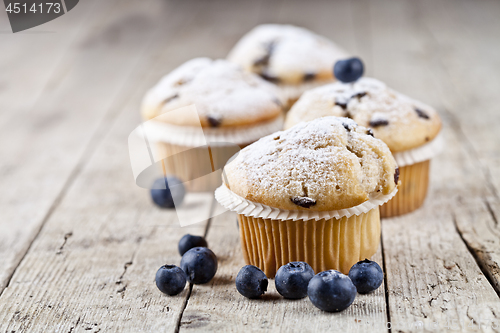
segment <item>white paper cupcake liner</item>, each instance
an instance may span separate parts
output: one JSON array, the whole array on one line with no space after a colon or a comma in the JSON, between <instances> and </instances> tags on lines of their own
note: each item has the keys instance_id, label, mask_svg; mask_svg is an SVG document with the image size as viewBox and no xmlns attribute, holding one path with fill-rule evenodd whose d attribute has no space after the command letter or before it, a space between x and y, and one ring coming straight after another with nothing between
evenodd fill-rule
<instances>
[{"instance_id":1,"label":"white paper cupcake liner","mask_svg":"<svg viewBox=\"0 0 500 333\"><path fill-rule=\"evenodd\" d=\"M393 155L399 167L411 165L431 159L440 153L443 147L444 140L442 134L438 134L438 136L434 139L428 143L416 148L404 151L393 153Z\"/></svg>"},{"instance_id":2,"label":"white paper cupcake liner","mask_svg":"<svg viewBox=\"0 0 500 333\"><path fill-rule=\"evenodd\" d=\"M147 124L147 133L145 133L150 142L164 142L182 146L195 147L203 146L209 143L230 143L240 145L252 143L263 137L283 129L284 115L280 116L270 121L257 125L241 126L230 128L203 128L202 130L198 127L172 125L158 121L150 120ZM144 135L144 131L138 134Z\"/></svg>"},{"instance_id":3,"label":"white paper cupcake liner","mask_svg":"<svg viewBox=\"0 0 500 333\"><path fill-rule=\"evenodd\" d=\"M382 205L390 200L397 192L397 188L393 190L390 194L385 195L376 193L367 201L359 205L349 208L339 210L325 211L286 210L272 207L245 199L236 194L230 190L224 184L215 191L215 198L223 207L242 215L257 218L280 220L282 221L287 220L315 220L347 217L348 218L354 215L359 215L365 213L378 206Z\"/></svg>"}]
</instances>

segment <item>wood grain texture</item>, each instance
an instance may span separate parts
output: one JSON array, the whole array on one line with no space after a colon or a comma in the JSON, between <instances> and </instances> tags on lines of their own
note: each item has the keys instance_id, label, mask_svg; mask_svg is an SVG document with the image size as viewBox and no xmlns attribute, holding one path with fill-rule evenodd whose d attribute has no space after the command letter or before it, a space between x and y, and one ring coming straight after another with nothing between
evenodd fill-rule
<instances>
[{"instance_id":1,"label":"wood grain texture","mask_svg":"<svg viewBox=\"0 0 500 333\"><path fill-rule=\"evenodd\" d=\"M162 4L157 3L156 10L132 2L120 2L121 11L114 10L116 3L95 8L94 19L73 42L72 50L61 61L52 75L54 84L49 86L32 107L9 120L0 133L0 139L4 144L0 145L1 167L0 180L4 189L1 196L0 207L3 217L0 221L0 292L5 286L14 270L43 224L49 216L78 172L79 168L108 130L113 120L130 93L136 89L133 83L127 81L149 43L152 37L144 38L144 34L153 29L151 18L159 15ZM124 52L132 46L137 52ZM9 108L11 116L15 114L15 109Z\"/></svg>"}]
</instances>

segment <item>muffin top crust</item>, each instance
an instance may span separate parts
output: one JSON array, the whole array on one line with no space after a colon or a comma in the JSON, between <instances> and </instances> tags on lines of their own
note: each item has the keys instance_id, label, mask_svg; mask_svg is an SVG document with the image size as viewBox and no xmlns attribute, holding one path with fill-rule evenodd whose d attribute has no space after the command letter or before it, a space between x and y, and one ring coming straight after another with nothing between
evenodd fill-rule
<instances>
[{"instance_id":1,"label":"muffin top crust","mask_svg":"<svg viewBox=\"0 0 500 333\"><path fill-rule=\"evenodd\" d=\"M324 117L308 122L303 122L287 130L278 132L263 138L241 150L237 156L225 166L224 183L231 191L245 199L279 209L294 210L330 211L354 207L370 199L372 195L390 193L395 189L399 175L395 160L386 144L372 136L370 130L356 124L352 119L335 117Z\"/></svg>"},{"instance_id":2,"label":"muffin top crust","mask_svg":"<svg viewBox=\"0 0 500 333\"><path fill-rule=\"evenodd\" d=\"M416 148L434 139L438 134L441 128L441 121L436 111L431 107L408 97L389 88L379 80L364 77L352 83L345 83L337 82L312 89L304 93L287 114L285 128L289 128L298 123L326 116L349 117L362 126L369 127L373 132L376 138L383 140L389 147L393 153Z\"/></svg>"},{"instance_id":3,"label":"muffin top crust","mask_svg":"<svg viewBox=\"0 0 500 333\"><path fill-rule=\"evenodd\" d=\"M142 107L142 115L145 120L150 120L162 114L162 121L173 125L186 126L199 126L200 122L202 127L231 127L249 125L255 125L275 119L282 114L282 104L276 87L254 74L245 72L237 65L224 60L214 60L207 58L195 58L183 64L164 77L152 88L148 91L143 100ZM196 106L199 117L199 120L187 115L183 117L177 113L172 113L172 117L168 117L168 112L192 104Z\"/></svg>"},{"instance_id":4,"label":"muffin top crust","mask_svg":"<svg viewBox=\"0 0 500 333\"><path fill-rule=\"evenodd\" d=\"M336 61L347 56L346 52L329 40L306 29L290 25L264 24L256 27L242 37L230 52L227 59L242 66L247 71L255 73L269 81L278 84L300 84L318 80L333 80L332 68Z\"/></svg>"}]
</instances>

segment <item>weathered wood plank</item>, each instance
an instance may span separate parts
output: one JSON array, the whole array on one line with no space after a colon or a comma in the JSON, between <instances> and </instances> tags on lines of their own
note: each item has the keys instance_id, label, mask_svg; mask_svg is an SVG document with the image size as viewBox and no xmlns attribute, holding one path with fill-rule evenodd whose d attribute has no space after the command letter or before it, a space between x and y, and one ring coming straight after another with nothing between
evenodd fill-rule
<instances>
[{"instance_id":1,"label":"weathered wood plank","mask_svg":"<svg viewBox=\"0 0 500 333\"><path fill-rule=\"evenodd\" d=\"M48 221L18 268L9 285L0 298L0 331L74 331L136 332L140 331L153 332L164 330L174 331L189 289L175 297L164 297L157 289L154 283L154 275L159 267L166 263L179 264L180 258L176 244L183 233L204 234L205 224L181 228L177 220L175 211L156 209L150 201L147 190L136 187L130 170L128 153L124 146L131 128L138 122L135 107L143 94L136 93L131 106L122 114L110 134L88 162L58 208Z\"/></svg>"},{"instance_id":2,"label":"weathered wood plank","mask_svg":"<svg viewBox=\"0 0 500 333\"><path fill-rule=\"evenodd\" d=\"M338 332L348 331L353 332L386 332L387 317L386 312L384 286L380 287L376 292L366 295L358 294L353 304L345 311L338 313L327 313L316 308L307 298L299 300L286 300L276 291L273 278L269 283L268 292L259 299L253 300L248 299L239 294L235 286L235 279L241 267L245 265L239 240L239 232L236 226L236 215L232 212L226 212L213 218L208 231L207 240L211 248L219 259L219 269L213 280L208 284L194 286L181 321L180 331L207 331L212 332L221 330L231 332L268 330L273 331L321 332L319 331ZM373 257L381 264L381 251ZM224 211L223 207L217 206L218 211Z\"/></svg>"},{"instance_id":3,"label":"weathered wood plank","mask_svg":"<svg viewBox=\"0 0 500 333\"><path fill-rule=\"evenodd\" d=\"M53 74L58 84L45 91L43 95L31 109L20 116L9 120L9 126L0 131L0 144L1 167L0 180L3 188L9 190L2 192L0 206L2 216L0 226L0 292L5 286L14 270L43 224L72 180L79 167L89 156L130 94L135 88L133 82L126 83L142 54L152 42L149 33L153 27L152 19L159 16L163 5L157 1L145 5L130 1L119 1L120 11L115 11L117 3L103 6L101 11L96 7L95 19L74 42L71 52L62 60Z\"/></svg>"},{"instance_id":4,"label":"weathered wood plank","mask_svg":"<svg viewBox=\"0 0 500 333\"><path fill-rule=\"evenodd\" d=\"M58 207L48 220L19 267L0 299L0 330L25 330L42 331L51 330L136 332L141 331L176 330L184 304L189 293L187 289L177 297L165 297L154 287L154 276L156 269L166 262L179 264L180 257L177 253L177 242L184 233L204 234L205 224L181 229L172 212L154 209L148 199L147 191L138 189L133 182L126 145L128 135L139 122L138 106L144 93L159 77L189 57L198 55L198 45L209 46L210 40L206 40L207 35L201 34L195 38L163 33L167 26L161 24L149 41L153 46L140 59L140 64L129 77L131 82L125 89L127 106L120 115L116 123L109 121L106 127L114 124L109 135L103 130L104 143L81 164L81 172L68 190ZM184 8L178 12L173 12L176 16L172 32L207 17L206 5L196 4L196 8ZM160 37L165 39L165 44L159 44ZM185 34L193 33L186 28ZM227 50L221 50L224 56Z\"/></svg>"}]
</instances>

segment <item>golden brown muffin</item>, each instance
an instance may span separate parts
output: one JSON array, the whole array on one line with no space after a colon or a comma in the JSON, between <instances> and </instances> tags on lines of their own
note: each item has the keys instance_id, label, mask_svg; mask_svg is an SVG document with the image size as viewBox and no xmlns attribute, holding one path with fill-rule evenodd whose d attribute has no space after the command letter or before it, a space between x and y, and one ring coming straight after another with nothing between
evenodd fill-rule
<instances>
[{"instance_id":1,"label":"golden brown muffin","mask_svg":"<svg viewBox=\"0 0 500 333\"><path fill-rule=\"evenodd\" d=\"M367 201L373 193L389 194L396 187L395 178L396 164L386 144L370 135L367 129L346 118L324 117L310 122L302 123L287 130L263 138L242 150L235 159L225 167L226 185L236 194L246 199L280 209L329 211L353 207Z\"/></svg>"},{"instance_id":2,"label":"golden brown muffin","mask_svg":"<svg viewBox=\"0 0 500 333\"><path fill-rule=\"evenodd\" d=\"M395 194L398 175L396 164L386 144L370 135L370 131L347 118L323 117L309 122L301 123L289 129L263 138L242 150L237 157L226 165L224 183L215 193L216 199L225 207L237 212L240 229L240 236L244 257L247 263L260 267L271 278L280 266L292 261L306 261L317 272L329 269L337 269L347 274L351 266L358 261L372 256L378 248L380 237L379 206L388 200Z\"/></svg>"},{"instance_id":3,"label":"golden brown muffin","mask_svg":"<svg viewBox=\"0 0 500 333\"><path fill-rule=\"evenodd\" d=\"M288 113L285 123L285 128L289 128L300 122L307 121L326 116L339 116L351 118L359 124L372 129L375 137L384 141L389 147L393 153L408 150L421 146L434 139L438 134L441 128L441 121L436 111L431 107L408 97L389 88L382 82L371 78L362 78L352 83L344 83L338 82L313 89L303 94Z\"/></svg>"},{"instance_id":4,"label":"golden brown muffin","mask_svg":"<svg viewBox=\"0 0 500 333\"><path fill-rule=\"evenodd\" d=\"M327 116L343 116L351 118L359 124L370 128L375 137L382 140L387 144L400 168L401 185L395 198L381 207L381 217L387 217L401 215L412 211L420 207L423 203L427 193L429 178L429 161L440 149L440 141L437 137L441 129L441 121L437 112L431 107L408 97L389 88L383 83L375 79L369 78L362 78L352 83L343 83L339 82L312 89L303 94L288 113L285 123L285 128L289 128L301 122Z\"/></svg>"}]
</instances>

